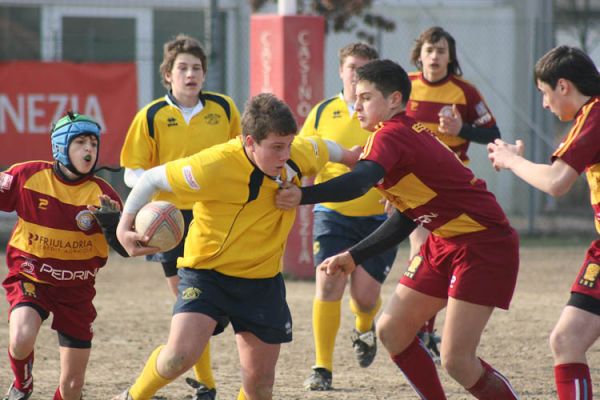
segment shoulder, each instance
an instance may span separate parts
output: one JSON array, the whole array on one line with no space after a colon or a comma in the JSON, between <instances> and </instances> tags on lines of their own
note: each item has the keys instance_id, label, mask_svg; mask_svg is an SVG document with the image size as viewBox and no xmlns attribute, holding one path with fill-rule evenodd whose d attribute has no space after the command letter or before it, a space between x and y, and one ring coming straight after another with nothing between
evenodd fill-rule
<instances>
[{"instance_id":1,"label":"shoulder","mask_svg":"<svg viewBox=\"0 0 600 400\"><path fill-rule=\"evenodd\" d=\"M200 97L203 103L205 104L209 102L215 103L221 107L225 110L230 110L235 109L237 112L237 107L234 102L232 98L224 94L219 93L215 92L206 91L201 93Z\"/></svg>"},{"instance_id":2,"label":"shoulder","mask_svg":"<svg viewBox=\"0 0 600 400\"><path fill-rule=\"evenodd\" d=\"M20 174L31 175L37 172L48 169L52 169L53 163L48 161L29 161L25 162L14 164L7 170L4 172L11 174Z\"/></svg>"},{"instance_id":3,"label":"shoulder","mask_svg":"<svg viewBox=\"0 0 600 400\"><path fill-rule=\"evenodd\" d=\"M478 90L474 84L467 80L459 76L453 75L449 78L455 85L462 89L465 94L470 95L475 95L479 97L480 97L479 91Z\"/></svg>"}]
</instances>

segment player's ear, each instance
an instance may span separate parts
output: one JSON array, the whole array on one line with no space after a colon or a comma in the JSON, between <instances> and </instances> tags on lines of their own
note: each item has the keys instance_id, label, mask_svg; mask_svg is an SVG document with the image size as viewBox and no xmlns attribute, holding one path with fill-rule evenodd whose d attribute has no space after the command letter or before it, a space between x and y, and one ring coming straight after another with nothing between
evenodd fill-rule
<instances>
[{"instance_id":1,"label":"player's ear","mask_svg":"<svg viewBox=\"0 0 600 400\"><path fill-rule=\"evenodd\" d=\"M394 108L401 107L403 103L403 96L401 92L399 91L394 91L389 95L390 105Z\"/></svg>"}]
</instances>

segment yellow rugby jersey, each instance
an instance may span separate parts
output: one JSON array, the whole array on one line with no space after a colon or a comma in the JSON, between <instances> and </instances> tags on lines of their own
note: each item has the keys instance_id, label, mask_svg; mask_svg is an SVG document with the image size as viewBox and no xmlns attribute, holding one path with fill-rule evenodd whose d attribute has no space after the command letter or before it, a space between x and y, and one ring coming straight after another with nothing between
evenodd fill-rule
<instances>
[{"instance_id":1,"label":"yellow rugby jersey","mask_svg":"<svg viewBox=\"0 0 600 400\"><path fill-rule=\"evenodd\" d=\"M166 163L167 176L174 195L186 202L194 202L193 217L185 243L184 256L178 259L177 266L199 269L213 269L225 275L253 279L273 277L281 271L281 263L288 235L294 223L296 210L282 210L275 207L275 197L280 185L259 170L248 158L244 150L241 136L226 143L209 148L189 157ZM313 176L328 162L329 156L325 142L319 138L302 138L296 137L292 145L290 161L282 173L281 180L292 182L299 186L301 176Z\"/></svg>"},{"instance_id":2,"label":"yellow rugby jersey","mask_svg":"<svg viewBox=\"0 0 600 400\"><path fill-rule=\"evenodd\" d=\"M361 128L356 114L350 115L348 107L341 94L316 105L308 115L300 132L299 136L316 136L333 141L348 149L356 145L364 146L371 132ZM380 201L382 197L378 190L373 188L363 196L349 201L336 203L330 202L320 204L345 216L370 216L384 214L384 206ZM340 163L328 162L315 179L315 184L326 181L350 171L348 167Z\"/></svg>"},{"instance_id":3,"label":"yellow rugby jersey","mask_svg":"<svg viewBox=\"0 0 600 400\"><path fill-rule=\"evenodd\" d=\"M140 168L146 170L173 160L189 156L214 145L223 143L234 138L241 133L240 116L239 111L230 97L221 94L209 92L202 92L199 97L204 107L199 113L193 116L188 125L181 112L172 99L167 99L168 95L162 98L154 100L136 114L127 134L121 153L121 167L136 169ZM181 209L191 209L194 204L185 202L168 192L159 192L153 200L165 200L171 202Z\"/></svg>"}]
</instances>

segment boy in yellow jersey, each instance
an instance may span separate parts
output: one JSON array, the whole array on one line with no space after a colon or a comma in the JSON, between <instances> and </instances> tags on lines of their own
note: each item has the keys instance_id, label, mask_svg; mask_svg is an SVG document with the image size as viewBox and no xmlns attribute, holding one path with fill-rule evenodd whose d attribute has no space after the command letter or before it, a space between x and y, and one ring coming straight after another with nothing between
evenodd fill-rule
<instances>
[{"instance_id":1,"label":"boy in yellow jersey","mask_svg":"<svg viewBox=\"0 0 600 400\"><path fill-rule=\"evenodd\" d=\"M356 69L379 56L377 51L369 45L361 43L350 43L339 50L339 74L343 84L343 92L316 105L309 114L299 136L315 136L334 141L344 147L363 146L372 132L362 129L354 111ZM313 232L315 265L355 244L379 227L385 219L384 207L381 194L374 187L365 195L350 201L338 203L323 203L315 205ZM350 275L350 307L355 316L355 325L351 337L353 348L360 367L368 367L374 359L377 347L374 326L374 319L380 307L381 286L390 270L395 256L395 247L367 260ZM327 276L324 271L316 269L316 291L313 303L313 331L315 346L315 362L310 375L304 383L305 388L311 390L332 390L333 357L335 342L341 319L341 302L348 279L346 275ZM348 167L338 163L328 163L316 177L315 183L323 182L349 171Z\"/></svg>"},{"instance_id":2,"label":"boy in yellow jersey","mask_svg":"<svg viewBox=\"0 0 600 400\"><path fill-rule=\"evenodd\" d=\"M168 343L153 351L136 383L117 398L140 400L150 399L154 393L188 369L200 355L212 334L223 330L223 318L229 319L235 332L242 373L242 387L238 399L271 400L280 345L292 340L292 320L285 298L285 288L281 273L281 262L286 240L295 218L295 210L282 211L275 207L275 196L281 187L300 184L301 176L313 176L331 159L352 165L357 156L334 143L317 138L295 138L297 126L289 107L271 94L261 94L248 101L242 119L243 135L224 144L214 146L189 157L169 162L144 173L128 197L117 231L118 238L130 255L145 255L155 250L139 244L146 239L133 230L132 226L136 212L152 198L153 193L158 190L171 192L182 200L194 203L192 224L185 240L184 255L178 259L179 293L174 309Z\"/></svg>"},{"instance_id":3,"label":"boy in yellow jersey","mask_svg":"<svg viewBox=\"0 0 600 400\"><path fill-rule=\"evenodd\" d=\"M53 126L51 136L52 152L55 162L33 161L16 164L0 173L0 211L15 212L18 218L6 250L8 272L2 284L9 304L9 326L8 363L15 377L4 400L28 400L34 389L33 369L35 344L43 322L52 314L53 318L51 328L57 332L60 351L60 380L52 400L76 400L81 398L88 361L91 353L93 333L92 326L97 314L93 301L96 293L95 278L99 270L106 264L109 244L122 255L127 255L114 236L118 213L105 217L104 221L111 226L112 237L103 235L104 224L93 217L100 205L112 204L117 210L121 203L118 195L107 182L94 175L100 144L100 126L88 116L70 112Z\"/></svg>"},{"instance_id":4,"label":"boy in yellow jersey","mask_svg":"<svg viewBox=\"0 0 600 400\"><path fill-rule=\"evenodd\" d=\"M411 61L419 70L408 75L412 85L411 95L406 108L406 113L420 122L429 129L443 142L454 151L466 165L469 161L467 151L471 142L487 144L501 136L494 117L482 96L474 85L462 78L462 71L457 57L456 42L452 35L441 27L435 26L422 32L416 40L411 53ZM441 339L433 332L435 316L423 327L419 335L435 360L439 363L439 352L437 343ZM429 233L425 228L417 227L410 236L410 248L409 261L413 259L419 252Z\"/></svg>"},{"instance_id":5,"label":"boy in yellow jersey","mask_svg":"<svg viewBox=\"0 0 600 400\"><path fill-rule=\"evenodd\" d=\"M241 133L239 112L231 98L222 94L201 91L206 77L207 59L204 51L198 41L186 35L179 35L164 45L164 55L160 70L163 82L168 91L166 95L149 103L137 113L129 129L121 154L121 163L125 168L125 183L132 188L141 174L146 170L173 160L191 155L216 144L224 143ZM192 400L215 400L216 390L210 363L210 351L208 346L193 368L198 381L188 378L187 382L196 389ZM161 262L168 285L175 298L179 281L176 264L177 258L183 255L183 242L176 248L164 253L157 253L147 258L151 261ZM186 227L183 235L187 235L189 224L192 219L192 202L187 202L168 192L158 192L152 200L166 200L176 205L183 213Z\"/></svg>"}]
</instances>

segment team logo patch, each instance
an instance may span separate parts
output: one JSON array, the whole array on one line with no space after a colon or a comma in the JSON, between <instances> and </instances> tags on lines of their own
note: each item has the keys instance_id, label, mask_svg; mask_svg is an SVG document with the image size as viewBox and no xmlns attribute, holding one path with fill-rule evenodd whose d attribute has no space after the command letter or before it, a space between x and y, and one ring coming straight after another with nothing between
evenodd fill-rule
<instances>
[{"instance_id":1,"label":"team logo patch","mask_svg":"<svg viewBox=\"0 0 600 400\"><path fill-rule=\"evenodd\" d=\"M332 118L335 119L340 118L341 116L341 111L339 110L334 110L332 114Z\"/></svg>"},{"instance_id":2,"label":"team logo patch","mask_svg":"<svg viewBox=\"0 0 600 400\"><path fill-rule=\"evenodd\" d=\"M189 187L195 190L199 190L200 186L195 179L194 174L193 176L192 167L189 165L185 165L182 170L184 178Z\"/></svg>"},{"instance_id":3,"label":"team logo patch","mask_svg":"<svg viewBox=\"0 0 600 400\"><path fill-rule=\"evenodd\" d=\"M600 264L593 263L589 263L585 269L584 273L579 281L579 284L588 288L596 288L596 283L600 274Z\"/></svg>"},{"instance_id":4,"label":"team logo patch","mask_svg":"<svg viewBox=\"0 0 600 400\"><path fill-rule=\"evenodd\" d=\"M419 107L419 103L416 101L410 101L410 108L412 112L417 111L418 107Z\"/></svg>"},{"instance_id":5,"label":"team logo patch","mask_svg":"<svg viewBox=\"0 0 600 400\"><path fill-rule=\"evenodd\" d=\"M211 114L207 114L204 119L207 124L211 125L215 125L219 123L220 121L221 116L219 114L209 113Z\"/></svg>"},{"instance_id":6,"label":"team logo patch","mask_svg":"<svg viewBox=\"0 0 600 400\"><path fill-rule=\"evenodd\" d=\"M23 295L30 297L37 298L36 288L34 284L30 282L28 282L22 281L21 284Z\"/></svg>"},{"instance_id":7,"label":"team logo patch","mask_svg":"<svg viewBox=\"0 0 600 400\"><path fill-rule=\"evenodd\" d=\"M178 126L177 119L173 117L169 117L167 120L167 126L169 127Z\"/></svg>"},{"instance_id":8,"label":"team logo patch","mask_svg":"<svg viewBox=\"0 0 600 400\"><path fill-rule=\"evenodd\" d=\"M188 287L182 292L181 296L183 300L193 300L199 298L199 297L202 292L199 288L192 287Z\"/></svg>"},{"instance_id":9,"label":"team logo patch","mask_svg":"<svg viewBox=\"0 0 600 400\"><path fill-rule=\"evenodd\" d=\"M318 241L314 241L313 244L313 254L316 255L319 253L320 249L320 242Z\"/></svg>"},{"instance_id":10,"label":"team logo patch","mask_svg":"<svg viewBox=\"0 0 600 400\"><path fill-rule=\"evenodd\" d=\"M5 192L11 189L12 183L14 177L11 175L7 173L0 173L0 192Z\"/></svg>"},{"instance_id":11,"label":"team logo patch","mask_svg":"<svg viewBox=\"0 0 600 400\"><path fill-rule=\"evenodd\" d=\"M413 257L407 269L404 273L404 276L409 277L407 278L413 279L419 268L422 263L423 258L419 255Z\"/></svg>"},{"instance_id":12,"label":"team logo patch","mask_svg":"<svg viewBox=\"0 0 600 400\"><path fill-rule=\"evenodd\" d=\"M92 213L88 210L82 210L77 214L75 220L76 218L77 226L83 231L87 231L93 228L95 220L95 218Z\"/></svg>"}]
</instances>

